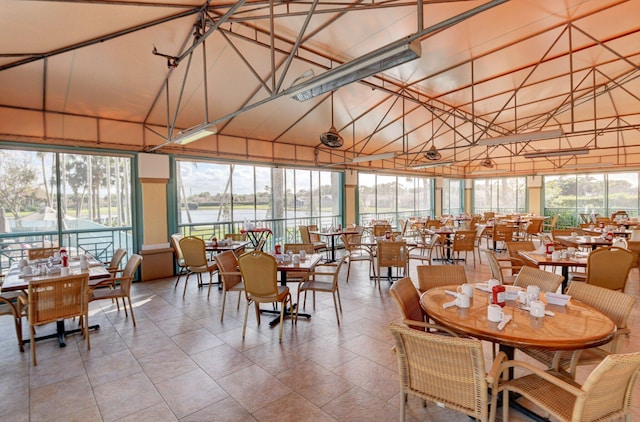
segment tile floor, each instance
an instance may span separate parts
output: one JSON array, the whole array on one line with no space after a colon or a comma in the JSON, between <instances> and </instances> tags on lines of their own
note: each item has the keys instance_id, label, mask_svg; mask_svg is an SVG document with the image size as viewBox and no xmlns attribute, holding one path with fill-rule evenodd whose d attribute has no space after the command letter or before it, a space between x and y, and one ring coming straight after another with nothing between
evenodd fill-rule
<instances>
[{"instance_id":1,"label":"tile floor","mask_svg":"<svg viewBox=\"0 0 640 422\"><path fill-rule=\"evenodd\" d=\"M308 302L307 308L314 316L309 320L300 320L296 327L285 321L283 343L278 343L278 330L269 326L265 317L261 326L256 325L255 313L251 312L245 341L241 338L244 298L238 312L235 307L236 294L229 295L224 323L220 323L221 293L214 289L208 301L206 289L199 289L192 278L183 299L182 283L174 290L174 278L134 284L134 296L137 327L110 303L92 303L90 321L101 325L100 330L91 333L91 351L79 336L69 337L67 348L59 348L54 340L37 343L38 367L31 366L28 345L23 354L18 351L10 318L0 318L0 421L176 421L394 421L399 417L399 392L396 360L391 351L392 341L386 325L400 315L384 281L379 291L368 278L366 263L356 263L352 269L350 283L345 283L346 269L342 273L340 286L343 306L342 324L337 326L330 295L319 295L316 311ZM421 401L410 398L408 421L468 421L467 417L433 405L423 408ZM640 350L640 314L637 307L630 319L634 334L625 343L624 350ZM474 269L472 261L465 266L470 282L488 279L488 267L484 264ZM633 269L628 292L638 296L640 289L638 270ZM511 420L526 421L526 417L512 411ZM635 406L633 418L640 420L640 408ZM416 281L414 263L410 273ZM39 332L46 332L54 327L43 327ZM640 404L640 395L636 394L634 402Z\"/></svg>"}]
</instances>

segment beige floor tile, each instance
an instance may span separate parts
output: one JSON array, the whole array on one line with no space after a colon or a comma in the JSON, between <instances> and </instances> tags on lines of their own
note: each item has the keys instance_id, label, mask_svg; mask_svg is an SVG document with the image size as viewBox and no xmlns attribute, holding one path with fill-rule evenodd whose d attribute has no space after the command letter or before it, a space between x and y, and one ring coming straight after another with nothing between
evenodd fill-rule
<instances>
[{"instance_id":1,"label":"beige floor tile","mask_svg":"<svg viewBox=\"0 0 640 422\"><path fill-rule=\"evenodd\" d=\"M128 416L118 420L118 422L173 422L178 420L167 404L164 402L139 411Z\"/></svg>"},{"instance_id":2,"label":"beige floor tile","mask_svg":"<svg viewBox=\"0 0 640 422\"><path fill-rule=\"evenodd\" d=\"M179 418L185 417L225 398L229 395L200 368L194 370L180 375L156 384L156 387L174 414Z\"/></svg>"},{"instance_id":3,"label":"beige floor tile","mask_svg":"<svg viewBox=\"0 0 640 422\"><path fill-rule=\"evenodd\" d=\"M267 405L253 414L256 420L263 422L292 422L303 421L326 422L335 422L335 419L297 393L293 392Z\"/></svg>"},{"instance_id":4,"label":"beige floor tile","mask_svg":"<svg viewBox=\"0 0 640 422\"><path fill-rule=\"evenodd\" d=\"M77 411L80 403L81 408L95 406L96 401L93 395L87 376L85 374L71 378L68 378L56 383L46 385L36 388L30 390L30 418L33 421L46 420L64 420L66 416L72 414Z\"/></svg>"},{"instance_id":5,"label":"beige floor tile","mask_svg":"<svg viewBox=\"0 0 640 422\"><path fill-rule=\"evenodd\" d=\"M120 379L99 385L94 388L95 399L102 415L104 421L113 421L151 407L163 402L163 398L149 379L142 373L137 373L125 378Z\"/></svg>"},{"instance_id":6,"label":"beige floor tile","mask_svg":"<svg viewBox=\"0 0 640 422\"><path fill-rule=\"evenodd\" d=\"M240 404L251 413L290 393L291 389L271 375L263 369L256 365L252 365L218 380L218 383Z\"/></svg>"},{"instance_id":7,"label":"beige floor tile","mask_svg":"<svg viewBox=\"0 0 640 422\"><path fill-rule=\"evenodd\" d=\"M183 350L186 354L191 355L216 347L224 344L224 342L216 336L204 328L200 328L170 337L175 343L175 344Z\"/></svg>"},{"instance_id":8,"label":"beige floor tile","mask_svg":"<svg viewBox=\"0 0 640 422\"><path fill-rule=\"evenodd\" d=\"M109 382L130 376L134 374L142 371L142 369L133 355L128 349L108 355L89 359L84 361L84 366L90 382L93 387Z\"/></svg>"},{"instance_id":9,"label":"beige floor tile","mask_svg":"<svg viewBox=\"0 0 640 422\"><path fill-rule=\"evenodd\" d=\"M181 422L200 422L204 421L213 422L254 422L257 420L246 410L232 398L229 397L205 408L186 417L181 419Z\"/></svg>"},{"instance_id":10,"label":"beige floor tile","mask_svg":"<svg viewBox=\"0 0 640 422\"><path fill-rule=\"evenodd\" d=\"M312 361L308 360L300 363L277 375L277 378L288 386L293 390L311 402L320 407L333 400L351 388L351 384L343 378L324 368Z\"/></svg>"}]
</instances>

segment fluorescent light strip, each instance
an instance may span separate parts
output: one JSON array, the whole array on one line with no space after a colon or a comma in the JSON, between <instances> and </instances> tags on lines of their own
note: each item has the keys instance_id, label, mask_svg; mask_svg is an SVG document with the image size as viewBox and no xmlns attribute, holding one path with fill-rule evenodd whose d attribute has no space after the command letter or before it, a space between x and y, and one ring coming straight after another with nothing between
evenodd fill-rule
<instances>
[{"instance_id":1,"label":"fluorescent light strip","mask_svg":"<svg viewBox=\"0 0 640 422\"><path fill-rule=\"evenodd\" d=\"M478 141L476 145L483 146L499 145L519 142L549 139L558 138L564 135L563 129L557 129L553 130L527 133L522 133L491 138L485 138Z\"/></svg>"},{"instance_id":2,"label":"fluorescent light strip","mask_svg":"<svg viewBox=\"0 0 640 422\"><path fill-rule=\"evenodd\" d=\"M505 173L510 171L506 169L493 169L491 170L484 170L474 171L471 173L469 174L492 174Z\"/></svg>"},{"instance_id":3,"label":"fluorescent light strip","mask_svg":"<svg viewBox=\"0 0 640 422\"><path fill-rule=\"evenodd\" d=\"M386 159L391 159L396 157L397 153L393 152L389 152L391 153L384 153L365 156L361 156L355 157L349 162L354 163L367 162Z\"/></svg>"},{"instance_id":4,"label":"fluorescent light strip","mask_svg":"<svg viewBox=\"0 0 640 422\"><path fill-rule=\"evenodd\" d=\"M179 132L176 138L174 138L173 143L183 145L196 141L203 138L217 133L217 128L214 126L209 127L203 126L198 127L189 129Z\"/></svg>"},{"instance_id":5,"label":"fluorescent light strip","mask_svg":"<svg viewBox=\"0 0 640 422\"><path fill-rule=\"evenodd\" d=\"M299 101L304 101L373 75L421 57L421 45L418 39L409 42L407 38L380 48L360 57L329 70L307 81L289 88L288 95Z\"/></svg>"},{"instance_id":6,"label":"fluorescent light strip","mask_svg":"<svg viewBox=\"0 0 640 422\"><path fill-rule=\"evenodd\" d=\"M541 151L526 153L524 155L525 158L540 158L561 156L574 155L587 155L591 151L587 148L582 149L575 149L555 150Z\"/></svg>"},{"instance_id":7,"label":"fluorescent light strip","mask_svg":"<svg viewBox=\"0 0 640 422\"><path fill-rule=\"evenodd\" d=\"M415 170L444 166L449 166L455 163L453 162L455 161L444 161L442 162L438 162L413 166L409 168L413 169L417 169Z\"/></svg>"}]
</instances>

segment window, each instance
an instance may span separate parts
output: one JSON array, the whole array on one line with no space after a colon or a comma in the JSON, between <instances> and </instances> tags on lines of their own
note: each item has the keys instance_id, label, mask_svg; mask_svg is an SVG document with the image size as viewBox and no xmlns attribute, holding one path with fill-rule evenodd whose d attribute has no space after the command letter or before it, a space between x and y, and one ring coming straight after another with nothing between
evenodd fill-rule
<instances>
[{"instance_id":1,"label":"window","mask_svg":"<svg viewBox=\"0 0 640 422\"><path fill-rule=\"evenodd\" d=\"M464 185L464 180L443 178L442 205L442 215L459 215L464 213L463 199Z\"/></svg>"},{"instance_id":2,"label":"window","mask_svg":"<svg viewBox=\"0 0 640 422\"><path fill-rule=\"evenodd\" d=\"M433 194L433 179L429 178L398 176L391 176L360 172L358 176L359 213L361 224L365 224L374 219L385 219L394 223L401 219L414 216L433 216L432 198Z\"/></svg>"},{"instance_id":3,"label":"window","mask_svg":"<svg viewBox=\"0 0 640 422\"><path fill-rule=\"evenodd\" d=\"M222 238L228 233L240 233L248 221L258 227L269 227L273 233L269 247L276 243L299 242L298 226L314 224L323 227L342 225L341 186L341 174L337 172L292 169L198 161L176 160L179 204L178 225L184 234L209 238L213 237Z\"/></svg>"},{"instance_id":4,"label":"window","mask_svg":"<svg viewBox=\"0 0 640 422\"><path fill-rule=\"evenodd\" d=\"M21 259L29 248L66 246L72 255L88 253L103 261L109 261L116 248L125 248L130 254L133 250L131 168L131 156L81 154L66 152L0 149L0 239L2 243L1 262L2 269L8 268L15 259Z\"/></svg>"},{"instance_id":5,"label":"window","mask_svg":"<svg viewBox=\"0 0 640 422\"><path fill-rule=\"evenodd\" d=\"M494 212L500 214L513 214L526 212L526 178L522 177L507 178L474 179L473 184L473 208L472 213L477 214L481 214L485 212Z\"/></svg>"},{"instance_id":6,"label":"window","mask_svg":"<svg viewBox=\"0 0 640 422\"><path fill-rule=\"evenodd\" d=\"M596 173L555 176L544 176L544 206L546 215L559 214L558 226L574 226L584 222L586 218L592 214L599 216L610 217L613 212L620 210L627 211L630 216L637 216L639 205L639 173L635 172L625 173L597 174Z\"/></svg>"}]
</instances>

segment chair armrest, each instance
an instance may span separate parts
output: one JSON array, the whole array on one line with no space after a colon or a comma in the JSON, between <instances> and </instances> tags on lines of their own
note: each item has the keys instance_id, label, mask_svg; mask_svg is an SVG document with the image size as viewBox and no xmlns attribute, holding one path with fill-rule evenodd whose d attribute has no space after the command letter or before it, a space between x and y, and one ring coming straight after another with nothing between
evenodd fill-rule
<instances>
[{"instance_id":1,"label":"chair armrest","mask_svg":"<svg viewBox=\"0 0 640 422\"><path fill-rule=\"evenodd\" d=\"M507 355L503 352L499 352L494 361L488 373L486 379L488 384L492 385L496 388L500 379L500 374L502 373L501 368L502 364L508 360Z\"/></svg>"},{"instance_id":2,"label":"chair armrest","mask_svg":"<svg viewBox=\"0 0 640 422\"><path fill-rule=\"evenodd\" d=\"M91 286L90 286L89 290L91 291L97 288L102 287L106 285L115 284L116 280L119 280L120 278L113 277L109 277L99 281L99 282Z\"/></svg>"},{"instance_id":3,"label":"chair armrest","mask_svg":"<svg viewBox=\"0 0 640 422\"><path fill-rule=\"evenodd\" d=\"M444 332L452 336L456 337L460 337L459 334L447 328L440 325L428 323L422 321L407 319L403 319L403 324L410 326L416 326L424 328L431 329Z\"/></svg>"},{"instance_id":4,"label":"chair armrest","mask_svg":"<svg viewBox=\"0 0 640 422\"><path fill-rule=\"evenodd\" d=\"M580 388L558 377L553 374L532 365L526 362L520 361L512 360L503 363L500 367L500 372L503 373L511 368L520 368L528 371L553 384L571 394L577 397L586 393Z\"/></svg>"}]
</instances>

